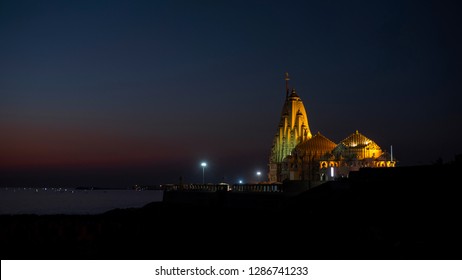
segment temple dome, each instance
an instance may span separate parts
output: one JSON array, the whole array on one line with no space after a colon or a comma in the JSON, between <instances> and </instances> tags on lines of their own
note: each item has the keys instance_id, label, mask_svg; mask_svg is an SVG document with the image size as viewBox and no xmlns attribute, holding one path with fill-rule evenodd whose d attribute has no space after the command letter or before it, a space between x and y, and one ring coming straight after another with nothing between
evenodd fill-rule
<instances>
[{"instance_id":1,"label":"temple dome","mask_svg":"<svg viewBox=\"0 0 462 280\"><path fill-rule=\"evenodd\" d=\"M311 138L297 145L295 148L296 153L300 155L308 155L313 156L320 157L331 152L337 145L332 141L327 138L319 132Z\"/></svg>"},{"instance_id":2,"label":"temple dome","mask_svg":"<svg viewBox=\"0 0 462 280\"><path fill-rule=\"evenodd\" d=\"M378 146L374 141L368 138L356 130L355 133L352 134L340 142L339 144L342 144L347 147L367 147Z\"/></svg>"},{"instance_id":3,"label":"temple dome","mask_svg":"<svg viewBox=\"0 0 462 280\"><path fill-rule=\"evenodd\" d=\"M382 153L381 148L372 140L357 131L340 142L335 148L333 152L337 157L353 157L358 159L371 158L375 158L379 157Z\"/></svg>"}]
</instances>

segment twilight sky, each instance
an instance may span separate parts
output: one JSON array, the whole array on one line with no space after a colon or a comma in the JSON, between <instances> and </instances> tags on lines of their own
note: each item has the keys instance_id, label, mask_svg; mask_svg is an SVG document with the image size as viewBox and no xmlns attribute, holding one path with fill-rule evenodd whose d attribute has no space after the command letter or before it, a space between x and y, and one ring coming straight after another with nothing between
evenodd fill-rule
<instances>
[{"instance_id":1,"label":"twilight sky","mask_svg":"<svg viewBox=\"0 0 462 280\"><path fill-rule=\"evenodd\" d=\"M290 86L295 88L305 104L312 133L319 131L336 143L358 130L388 151L391 144L400 165L429 164L440 158L447 162L462 152L462 43L461 18L457 4L443 1L108 1L2 1L0 6L0 186L46 185L120 187L142 184L176 183L182 175L185 182L202 182L201 160L207 161L206 178L211 182L225 181L233 183L240 179L252 182L258 169L265 174L273 137L276 131L285 95L284 71L291 74Z\"/></svg>"}]
</instances>

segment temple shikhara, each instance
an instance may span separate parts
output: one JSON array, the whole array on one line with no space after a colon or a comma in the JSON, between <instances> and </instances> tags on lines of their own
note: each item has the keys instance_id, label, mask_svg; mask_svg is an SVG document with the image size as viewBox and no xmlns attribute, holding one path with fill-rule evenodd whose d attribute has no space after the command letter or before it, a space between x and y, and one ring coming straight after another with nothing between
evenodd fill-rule
<instances>
[{"instance_id":1,"label":"temple shikhara","mask_svg":"<svg viewBox=\"0 0 462 280\"><path fill-rule=\"evenodd\" d=\"M270 183L282 182L286 180L304 180L316 183L320 183L337 178L348 177L349 172L358 170L362 167L395 167L396 160L391 153L384 152L378 144L361 133L357 130L337 144L319 132L312 136L305 107L295 89L289 90L289 76L287 72L285 76L286 86L286 95L279 124L273 142L269 162L268 179Z\"/></svg>"}]
</instances>

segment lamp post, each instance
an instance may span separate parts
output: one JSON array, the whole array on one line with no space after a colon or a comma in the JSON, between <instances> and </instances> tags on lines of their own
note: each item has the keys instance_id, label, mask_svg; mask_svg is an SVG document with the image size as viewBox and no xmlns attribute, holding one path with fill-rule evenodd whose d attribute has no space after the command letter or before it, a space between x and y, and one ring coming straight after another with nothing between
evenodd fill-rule
<instances>
[{"instance_id":1,"label":"lamp post","mask_svg":"<svg viewBox=\"0 0 462 280\"><path fill-rule=\"evenodd\" d=\"M205 184L205 168L207 165L207 163L206 162L202 162L201 164L203 171L203 184Z\"/></svg>"},{"instance_id":2,"label":"lamp post","mask_svg":"<svg viewBox=\"0 0 462 280\"><path fill-rule=\"evenodd\" d=\"M261 172L259 171L256 172L257 178L258 178L257 183L260 183Z\"/></svg>"}]
</instances>

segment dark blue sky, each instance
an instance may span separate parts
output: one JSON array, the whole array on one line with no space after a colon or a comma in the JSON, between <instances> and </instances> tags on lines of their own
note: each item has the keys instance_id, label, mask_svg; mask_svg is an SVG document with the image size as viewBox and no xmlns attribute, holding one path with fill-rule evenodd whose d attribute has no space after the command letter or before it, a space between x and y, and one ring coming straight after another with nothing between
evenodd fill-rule
<instances>
[{"instance_id":1,"label":"dark blue sky","mask_svg":"<svg viewBox=\"0 0 462 280\"><path fill-rule=\"evenodd\" d=\"M201 160L209 162L206 175L212 181L254 180L256 170L266 171L268 157L284 99L284 72L290 72L291 83L305 103L312 133L319 131L336 143L358 130L388 151L391 144L401 165L428 164L442 157L446 162L461 152L462 39L460 10L456 3L437 1L5 1L0 2L0 128L2 132L0 149L1 185L22 184L72 184L104 186L122 186L176 182L181 175L186 182L200 182L202 178Z\"/></svg>"}]
</instances>

